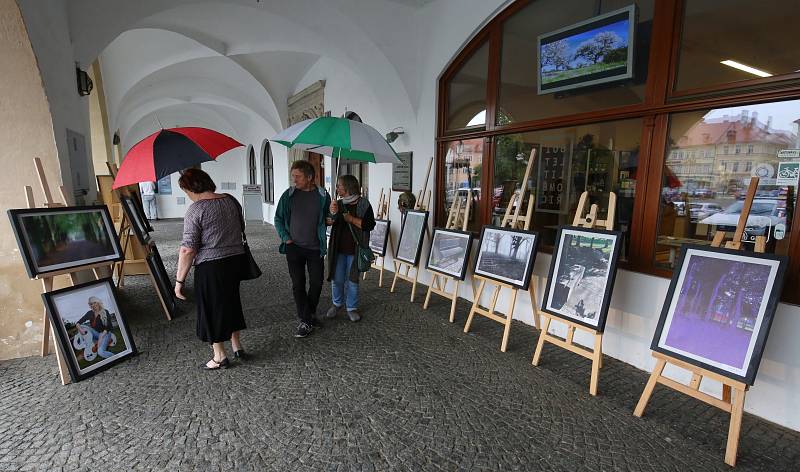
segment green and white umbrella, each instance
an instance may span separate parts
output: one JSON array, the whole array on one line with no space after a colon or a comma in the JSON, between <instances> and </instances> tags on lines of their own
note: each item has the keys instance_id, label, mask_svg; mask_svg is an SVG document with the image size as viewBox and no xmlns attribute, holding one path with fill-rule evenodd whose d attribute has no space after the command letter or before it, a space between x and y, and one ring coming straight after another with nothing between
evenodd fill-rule
<instances>
[{"instance_id":1,"label":"green and white umbrella","mask_svg":"<svg viewBox=\"0 0 800 472\"><path fill-rule=\"evenodd\" d=\"M289 148L305 150L341 159L354 160L376 163L402 163L394 150L380 133L372 127L362 123L344 118L328 117L320 117L302 121L278 133L271 140Z\"/></svg>"}]
</instances>

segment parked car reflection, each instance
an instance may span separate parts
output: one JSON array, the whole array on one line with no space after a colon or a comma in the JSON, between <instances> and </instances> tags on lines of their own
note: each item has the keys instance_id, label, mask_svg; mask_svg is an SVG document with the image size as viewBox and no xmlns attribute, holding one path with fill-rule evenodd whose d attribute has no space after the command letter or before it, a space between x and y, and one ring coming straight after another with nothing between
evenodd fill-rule
<instances>
[{"instance_id":1,"label":"parked car reflection","mask_svg":"<svg viewBox=\"0 0 800 472\"><path fill-rule=\"evenodd\" d=\"M778 207L778 200L768 199L754 199L747 221L748 233L752 235L767 235L768 228L772 228L779 223L785 223L786 219L783 213L783 209ZM715 213L699 221L700 224L715 225L718 230L729 231L734 231L742 212L744 201L736 201L723 211Z\"/></svg>"}]
</instances>

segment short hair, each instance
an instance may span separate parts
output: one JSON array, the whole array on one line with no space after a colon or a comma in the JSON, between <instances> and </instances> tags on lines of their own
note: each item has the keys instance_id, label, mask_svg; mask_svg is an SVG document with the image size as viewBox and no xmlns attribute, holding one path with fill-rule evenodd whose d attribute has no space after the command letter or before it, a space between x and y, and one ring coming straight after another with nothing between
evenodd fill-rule
<instances>
[{"instance_id":1,"label":"short hair","mask_svg":"<svg viewBox=\"0 0 800 472\"><path fill-rule=\"evenodd\" d=\"M186 191L198 194L210 191L212 192L216 190L216 185L208 174L204 170L193 168L184 170L178 182L180 188Z\"/></svg>"},{"instance_id":2,"label":"short hair","mask_svg":"<svg viewBox=\"0 0 800 472\"><path fill-rule=\"evenodd\" d=\"M358 180L355 176L351 175L343 175L338 178L338 181L341 183L348 195L360 195L361 193L360 185Z\"/></svg>"},{"instance_id":3,"label":"short hair","mask_svg":"<svg viewBox=\"0 0 800 472\"><path fill-rule=\"evenodd\" d=\"M298 170L305 174L309 179L313 179L315 176L315 170L311 163L305 160L299 160L292 163L290 173L292 169L293 170Z\"/></svg>"}]
</instances>

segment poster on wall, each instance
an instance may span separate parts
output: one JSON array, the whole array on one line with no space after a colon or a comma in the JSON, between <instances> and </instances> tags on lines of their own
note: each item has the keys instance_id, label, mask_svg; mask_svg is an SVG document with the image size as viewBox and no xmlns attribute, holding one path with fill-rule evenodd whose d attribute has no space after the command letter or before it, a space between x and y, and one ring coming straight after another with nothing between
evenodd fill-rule
<instances>
[{"instance_id":1,"label":"poster on wall","mask_svg":"<svg viewBox=\"0 0 800 472\"><path fill-rule=\"evenodd\" d=\"M684 245L665 300L651 346L652 350L664 353L713 372L752 385L754 380L780 296L787 260L784 256L746 252L696 245Z\"/></svg>"},{"instance_id":2,"label":"poster on wall","mask_svg":"<svg viewBox=\"0 0 800 472\"><path fill-rule=\"evenodd\" d=\"M172 175L168 175L163 177L157 181L157 188L156 190L159 195L172 195L171 176Z\"/></svg>"},{"instance_id":3,"label":"poster on wall","mask_svg":"<svg viewBox=\"0 0 800 472\"><path fill-rule=\"evenodd\" d=\"M560 145L540 145L538 156L537 195L535 208L537 212L543 212L564 214L568 212L569 206L569 187L572 146L570 141Z\"/></svg>"},{"instance_id":4,"label":"poster on wall","mask_svg":"<svg viewBox=\"0 0 800 472\"><path fill-rule=\"evenodd\" d=\"M412 191L412 152L397 153L397 155L401 162L401 164L392 163L392 190L397 191Z\"/></svg>"}]
</instances>

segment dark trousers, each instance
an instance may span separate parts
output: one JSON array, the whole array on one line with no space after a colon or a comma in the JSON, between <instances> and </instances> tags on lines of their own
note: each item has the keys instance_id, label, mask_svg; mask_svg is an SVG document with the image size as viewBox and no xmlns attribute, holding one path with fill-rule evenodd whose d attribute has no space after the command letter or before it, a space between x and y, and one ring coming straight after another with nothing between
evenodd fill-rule
<instances>
[{"instance_id":1,"label":"dark trousers","mask_svg":"<svg viewBox=\"0 0 800 472\"><path fill-rule=\"evenodd\" d=\"M297 308L297 314L300 321L310 323L316 313L323 282L324 260L319 250L306 249L289 243L286 247L286 254L289 272L292 282L293 295ZM308 272L309 286L306 291L306 268Z\"/></svg>"}]
</instances>

